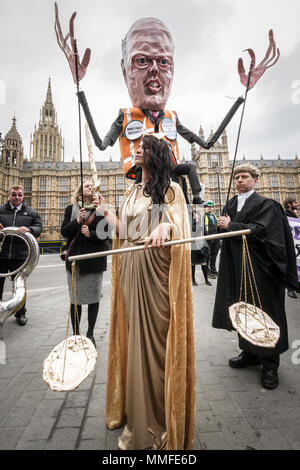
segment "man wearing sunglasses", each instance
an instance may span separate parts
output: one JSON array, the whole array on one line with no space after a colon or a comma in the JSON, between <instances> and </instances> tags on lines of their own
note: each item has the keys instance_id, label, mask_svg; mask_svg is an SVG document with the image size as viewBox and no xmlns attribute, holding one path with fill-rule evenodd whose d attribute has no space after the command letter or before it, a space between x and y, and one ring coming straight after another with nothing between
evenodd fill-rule
<instances>
[{"instance_id":1,"label":"man wearing sunglasses","mask_svg":"<svg viewBox=\"0 0 300 470\"><path fill-rule=\"evenodd\" d=\"M10 188L8 195L9 199L6 204L0 206L0 230L5 227L19 226L18 233L23 234L30 231L36 238L42 233L42 222L40 216L32 207L28 206L24 200L24 192L21 186L17 185ZM7 273L15 270L24 263L27 256L27 248L23 240L18 237L6 236L0 255L0 273ZM25 304L15 315L18 324L22 326L27 323ZM2 299L5 277L0 277L0 300Z\"/></svg>"}]
</instances>

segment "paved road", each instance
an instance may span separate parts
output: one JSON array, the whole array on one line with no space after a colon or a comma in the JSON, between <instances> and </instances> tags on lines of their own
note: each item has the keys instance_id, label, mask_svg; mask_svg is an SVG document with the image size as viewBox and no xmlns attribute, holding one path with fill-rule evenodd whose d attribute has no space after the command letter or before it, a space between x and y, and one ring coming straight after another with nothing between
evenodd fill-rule
<instances>
[{"instance_id":1,"label":"paved road","mask_svg":"<svg viewBox=\"0 0 300 470\"><path fill-rule=\"evenodd\" d=\"M21 328L12 317L7 320L3 329L7 350L7 363L0 366L0 449L34 450L47 449L65 450L82 449L98 450L102 449L111 450L117 449L117 438L123 430L107 431L105 424L106 363L108 344L109 309L110 295L110 263L104 279L103 296L95 332L98 354L96 370L77 390L68 393L51 391L42 379L42 367L43 361L55 345L65 339L68 307L68 299L64 266L57 255L42 255L38 266L28 281L28 324ZM296 300L287 297L286 302L290 334L290 344L295 346L281 356L280 387L273 391L264 390L260 384L260 366L242 370L234 370L227 366L228 358L239 352L235 333L214 329L210 327L216 280L211 288L205 285L200 268L196 273L199 284L194 290L196 348L197 352L197 407L195 441L195 449L300 449L300 319L299 315L300 297ZM86 306L83 311L82 334L86 332Z\"/></svg>"}]
</instances>

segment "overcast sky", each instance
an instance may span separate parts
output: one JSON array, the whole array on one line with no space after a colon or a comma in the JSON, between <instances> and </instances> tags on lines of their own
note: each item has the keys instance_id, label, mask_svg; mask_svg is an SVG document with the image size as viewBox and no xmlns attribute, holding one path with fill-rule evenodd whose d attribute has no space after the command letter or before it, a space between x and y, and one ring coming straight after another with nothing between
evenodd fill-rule
<instances>
[{"instance_id":1,"label":"overcast sky","mask_svg":"<svg viewBox=\"0 0 300 470\"><path fill-rule=\"evenodd\" d=\"M176 110L183 125L197 132L201 123L207 138L211 128L216 129L233 103L232 99L244 94L246 88L240 83L237 71L237 59L242 56L247 70L249 66L248 54L242 51L247 48L255 49L257 64L263 58L268 47L268 32L271 27L282 56L275 66L267 70L255 87L249 92L239 147L238 159L245 155L248 159L260 158L261 154L266 158L293 158L300 155L300 103L300 63L299 0L111 0L57 0L63 32L67 33L70 16L76 11L75 34L81 59L86 47L92 48L91 60L85 77L81 82L81 89L85 91L99 134L103 138L121 108L131 105L120 67L120 42L133 22L143 17L154 16L164 21L173 35L175 46L175 71L172 89L167 108ZM17 119L17 127L23 141L25 155L29 157L30 135L39 119L39 112L45 100L49 76L51 77L53 98L65 145L65 160L79 159L78 140L78 118L76 89L65 57L57 44L54 29L54 0L0 0L1 27L0 32L1 69L0 76L0 102L3 97L3 82L6 90L4 103L0 103L0 131L4 136L9 129L14 112ZM241 108L227 128L230 157L233 158ZM119 147L117 143L103 153L94 147L95 160L119 159ZM190 146L180 138L181 154L190 159ZM87 150L83 128L83 156L87 160Z\"/></svg>"}]
</instances>

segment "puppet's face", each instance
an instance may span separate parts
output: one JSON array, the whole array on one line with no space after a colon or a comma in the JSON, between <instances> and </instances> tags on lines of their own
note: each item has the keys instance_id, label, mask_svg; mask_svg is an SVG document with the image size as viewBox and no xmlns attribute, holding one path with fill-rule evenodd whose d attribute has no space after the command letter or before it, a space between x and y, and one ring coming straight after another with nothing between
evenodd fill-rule
<instances>
[{"instance_id":1,"label":"puppet's face","mask_svg":"<svg viewBox=\"0 0 300 470\"><path fill-rule=\"evenodd\" d=\"M237 173L234 178L235 180L236 190L237 188L238 193L244 193L254 189L255 186L258 180L258 179L253 176L248 172L240 172L242 173Z\"/></svg>"},{"instance_id":2,"label":"puppet's face","mask_svg":"<svg viewBox=\"0 0 300 470\"><path fill-rule=\"evenodd\" d=\"M127 53L124 64L122 62L122 68L126 85L134 107L147 109L153 111L164 110L170 93L173 76L174 67L173 62L173 46L168 32L154 23L145 22L143 29L140 24L138 30L132 30L127 40Z\"/></svg>"}]
</instances>

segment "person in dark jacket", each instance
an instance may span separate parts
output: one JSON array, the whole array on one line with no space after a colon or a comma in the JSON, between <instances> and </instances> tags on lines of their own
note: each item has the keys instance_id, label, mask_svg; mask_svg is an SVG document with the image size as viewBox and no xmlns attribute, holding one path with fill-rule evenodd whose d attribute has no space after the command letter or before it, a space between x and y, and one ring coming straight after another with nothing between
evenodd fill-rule
<instances>
[{"instance_id":1,"label":"person in dark jacket","mask_svg":"<svg viewBox=\"0 0 300 470\"><path fill-rule=\"evenodd\" d=\"M298 211L298 203L295 197L289 197L284 200L284 205L283 203L285 214L288 217L294 218L298 218L297 209ZM287 292L289 297L293 298L297 298L296 290L290 289L288 287Z\"/></svg>"},{"instance_id":2,"label":"person in dark jacket","mask_svg":"<svg viewBox=\"0 0 300 470\"><path fill-rule=\"evenodd\" d=\"M16 185L9 189L9 199L6 204L0 206L0 229L13 226L19 227L18 233L23 234L27 232L32 233L36 238L42 233L42 223L41 218L37 212L32 207L28 206L24 200L24 192L22 186ZM7 273L15 270L23 264L27 256L28 252L26 245L19 237L6 236L0 255L0 273ZM15 314L16 319L19 325L23 326L27 323L25 303L22 308ZM5 277L0 277L0 299L2 299L3 289L4 289Z\"/></svg>"},{"instance_id":3,"label":"person in dark jacket","mask_svg":"<svg viewBox=\"0 0 300 470\"><path fill-rule=\"evenodd\" d=\"M80 185L73 196L73 204L66 207L63 222L61 228L62 235L67 238L68 257L77 255L97 252L106 250L109 233L107 224L103 216L96 215L96 209L98 202L94 196L92 191L93 185L91 181L83 181L83 192L84 204L82 207L81 197L82 191ZM107 261L106 257L101 257L78 261L76 264L76 292L77 314L75 310L75 301L74 296L71 290L72 284L71 264L66 258L66 265L68 284L71 302L71 318L73 329L73 333L78 335L82 309L82 305L88 304L88 330L86 336L96 345L93 334L99 308L99 303L101 295L103 271L107 269Z\"/></svg>"},{"instance_id":4,"label":"person in dark jacket","mask_svg":"<svg viewBox=\"0 0 300 470\"><path fill-rule=\"evenodd\" d=\"M295 197L289 197L284 200L284 207L285 213L287 217L298 218L297 212L298 208L298 203Z\"/></svg>"},{"instance_id":5,"label":"person in dark jacket","mask_svg":"<svg viewBox=\"0 0 300 470\"><path fill-rule=\"evenodd\" d=\"M195 277L196 265L200 265L203 273L206 285L212 286L211 282L208 279L208 269L207 262L209 250L208 245L206 240L199 240L191 244L191 254L192 276L192 282L193 286L197 286L196 278ZM199 215L196 210L192 211L192 231L191 235L194 237L198 237L203 235L203 229L201 209L197 209L200 213Z\"/></svg>"},{"instance_id":6,"label":"person in dark jacket","mask_svg":"<svg viewBox=\"0 0 300 470\"><path fill-rule=\"evenodd\" d=\"M213 201L209 200L204 205L205 210L204 217L204 235L210 235L218 233L218 221L216 215L212 212L214 205ZM216 261L217 257L220 247L220 240L209 240L207 241L209 249L208 261L209 277L216 278L217 273L216 265Z\"/></svg>"}]
</instances>

